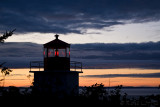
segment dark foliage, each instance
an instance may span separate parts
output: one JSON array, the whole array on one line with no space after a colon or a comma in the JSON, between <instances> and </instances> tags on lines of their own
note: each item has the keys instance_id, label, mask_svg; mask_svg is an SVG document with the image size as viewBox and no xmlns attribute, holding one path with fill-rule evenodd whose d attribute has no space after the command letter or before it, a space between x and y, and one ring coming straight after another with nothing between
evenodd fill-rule
<instances>
[{"instance_id":1,"label":"dark foliage","mask_svg":"<svg viewBox=\"0 0 160 107\"><path fill-rule=\"evenodd\" d=\"M4 103L6 105L21 105L30 106L31 104L35 106L36 105L47 106L56 105L61 106L63 105L68 106L75 105L75 104L79 106L98 106L117 107L159 107L160 105L160 95L141 96L137 98L127 98L127 94L122 95L121 92L122 85L115 87L115 89L107 91L104 87L103 84L97 84L97 83L89 87L83 87L82 92L78 95L80 96L66 96L62 98L59 98L55 96L47 94L46 95L41 93L38 94L31 90L33 87L26 88L24 91L20 91L20 89L12 86L7 88L1 87L0 88L0 101Z\"/></svg>"},{"instance_id":2,"label":"dark foliage","mask_svg":"<svg viewBox=\"0 0 160 107\"><path fill-rule=\"evenodd\" d=\"M1 36L0 37L0 43L4 43L4 40L11 36L12 36L13 33L16 29L13 30L8 32L7 31Z\"/></svg>"},{"instance_id":3,"label":"dark foliage","mask_svg":"<svg viewBox=\"0 0 160 107\"><path fill-rule=\"evenodd\" d=\"M4 85L5 76L11 74L9 73L13 71L11 70L7 67L2 66L7 62L4 62L0 64L0 68L2 68L1 71L3 78L4 79L0 79L0 82L4 81L3 82L3 87ZM13 33L16 29L13 30L8 32L7 31L1 36L0 37L0 43L4 43L4 40L13 35Z\"/></svg>"}]
</instances>

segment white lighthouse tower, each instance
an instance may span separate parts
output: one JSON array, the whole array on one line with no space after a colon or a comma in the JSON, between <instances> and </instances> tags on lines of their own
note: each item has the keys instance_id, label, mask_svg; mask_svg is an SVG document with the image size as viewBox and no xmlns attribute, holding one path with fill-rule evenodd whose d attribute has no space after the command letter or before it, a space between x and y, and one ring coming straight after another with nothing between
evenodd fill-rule
<instances>
[{"instance_id":1,"label":"white lighthouse tower","mask_svg":"<svg viewBox=\"0 0 160 107\"><path fill-rule=\"evenodd\" d=\"M44 61L34 61L30 62L30 72L33 73L34 73L34 86L33 86L36 91L36 92L46 94L46 95L48 94L57 96L74 95L78 95L79 91L79 73L83 73L82 70L82 63L80 62L70 61L70 44L67 43L58 39L59 34L58 36L56 33L55 37L56 37L54 40L47 43L43 45L44 49L43 53L44 57ZM35 67L39 67L40 68L36 71L33 71L34 66ZM42 71L40 70L43 66L44 70Z\"/></svg>"}]
</instances>

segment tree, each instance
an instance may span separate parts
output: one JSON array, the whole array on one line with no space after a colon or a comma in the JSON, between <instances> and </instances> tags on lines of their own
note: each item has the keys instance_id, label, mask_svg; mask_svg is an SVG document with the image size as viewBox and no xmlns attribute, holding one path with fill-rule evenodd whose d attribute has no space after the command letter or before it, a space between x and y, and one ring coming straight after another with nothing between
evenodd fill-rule
<instances>
[{"instance_id":1,"label":"tree","mask_svg":"<svg viewBox=\"0 0 160 107\"><path fill-rule=\"evenodd\" d=\"M3 85L2 86L4 87L5 80L5 76L11 74L9 73L13 71L11 70L7 67L2 66L7 62L4 62L0 64L0 68L2 68L1 71L3 79L0 79L0 82L3 82ZM13 33L16 29L13 30L8 32L7 31L1 36L0 37L0 43L4 43L5 40L9 37L13 35Z\"/></svg>"},{"instance_id":2,"label":"tree","mask_svg":"<svg viewBox=\"0 0 160 107\"><path fill-rule=\"evenodd\" d=\"M9 73L13 71L12 70L6 67L3 67L1 71L3 79L0 80L3 81L3 85L2 85L4 88L5 80L5 76L11 74Z\"/></svg>"},{"instance_id":3,"label":"tree","mask_svg":"<svg viewBox=\"0 0 160 107\"><path fill-rule=\"evenodd\" d=\"M13 32L17 29L13 29L12 31L7 32L7 31L1 36L0 37L0 43L4 43L4 40L13 35Z\"/></svg>"},{"instance_id":4,"label":"tree","mask_svg":"<svg viewBox=\"0 0 160 107\"><path fill-rule=\"evenodd\" d=\"M87 97L90 98L98 100L103 99L103 97L105 97L107 93L106 89L105 89L103 84L102 83L100 84L96 84L98 83L94 84L93 85L88 87L84 87L84 89L82 91L82 95Z\"/></svg>"},{"instance_id":5,"label":"tree","mask_svg":"<svg viewBox=\"0 0 160 107\"><path fill-rule=\"evenodd\" d=\"M0 43L4 43L4 40L13 35L13 32L17 29L13 29L12 31L7 32L7 31L1 36L0 37ZM0 69L5 63L7 62L4 62L0 64Z\"/></svg>"},{"instance_id":6,"label":"tree","mask_svg":"<svg viewBox=\"0 0 160 107\"><path fill-rule=\"evenodd\" d=\"M110 96L109 94L110 99L109 97L110 101L111 99L112 105L119 106L120 105L121 97L121 90L123 86L121 85L117 85L119 86L116 86L114 90L110 91Z\"/></svg>"}]
</instances>

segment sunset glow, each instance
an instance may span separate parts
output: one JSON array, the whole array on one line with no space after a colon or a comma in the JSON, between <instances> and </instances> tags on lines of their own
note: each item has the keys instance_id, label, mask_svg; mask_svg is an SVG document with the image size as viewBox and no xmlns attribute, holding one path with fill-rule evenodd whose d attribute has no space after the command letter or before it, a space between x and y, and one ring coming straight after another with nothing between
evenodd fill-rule
<instances>
[{"instance_id":1,"label":"sunset glow","mask_svg":"<svg viewBox=\"0 0 160 107\"><path fill-rule=\"evenodd\" d=\"M96 83L103 83L106 87L111 86L123 85L124 86L149 86L158 87L159 83L160 85L160 80L159 78L155 78L151 77L152 78L147 77L143 78L137 77L102 77L88 77L85 75L100 75L123 74L138 74L155 73L159 73L159 70L147 69L83 69L83 73L80 73L79 81L79 85L82 86L90 86ZM11 69L14 71L8 76L6 76L5 85L6 86L11 86L24 87L28 87L32 85L33 79L33 75L32 73L29 73L29 69L28 68L26 69ZM26 77L30 74L31 76L30 78Z\"/></svg>"},{"instance_id":2,"label":"sunset glow","mask_svg":"<svg viewBox=\"0 0 160 107\"><path fill-rule=\"evenodd\" d=\"M98 77L81 77L81 76L88 75L102 75L109 74L107 75L116 74L138 74L155 73L159 73L159 70L147 69L83 69L84 73L82 74L80 74L80 82L80 86L91 86L92 84L99 83L103 83L106 87L111 86L123 85L124 86L158 86L160 83L160 79L158 78L151 78L129 77L110 77L106 78L100 77L102 78Z\"/></svg>"}]
</instances>

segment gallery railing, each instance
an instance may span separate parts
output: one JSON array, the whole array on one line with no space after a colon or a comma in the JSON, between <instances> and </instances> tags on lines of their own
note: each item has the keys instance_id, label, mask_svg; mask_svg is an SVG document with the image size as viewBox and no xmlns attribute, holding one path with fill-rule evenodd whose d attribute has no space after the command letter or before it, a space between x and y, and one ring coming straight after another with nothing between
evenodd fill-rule
<instances>
[{"instance_id":1,"label":"gallery railing","mask_svg":"<svg viewBox=\"0 0 160 107\"><path fill-rule=\"evenodd\" d=\"M39 72L40 71L44 70L44 62L42 61L31 61L30 64L30 71L33 71L33 69L36 69L37 72L37 68ZM70 61L70 71L75 71L82 72L82 62L72 61Z\"/></svg>"},{"instance_id":2,"label":"gallery railing","mask_svg":"<svg viewBox=\"0 0 160 107\"><path fill-rule=\"evenodd\" d=\"M72 61L70 61L70 70L73 71L78 71L82 72L82 62Z\"/></svg>"},{"instance_id":3,"label":"gallery railing","mask_svg":"<svg viewBox=\"0 0 160 107\"><path fill-rule=\"evenodd\" d=\"M40 70L44 69L44 62L42 61L30 61L30 71L33 71L33 69L38 69L38 71L42 71Z\"/></svg>"}]
</instances>

